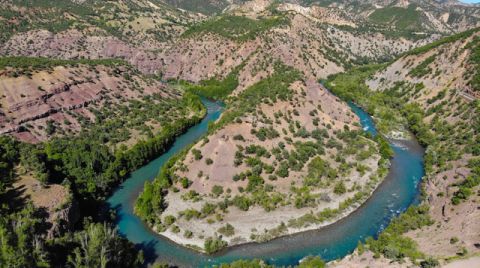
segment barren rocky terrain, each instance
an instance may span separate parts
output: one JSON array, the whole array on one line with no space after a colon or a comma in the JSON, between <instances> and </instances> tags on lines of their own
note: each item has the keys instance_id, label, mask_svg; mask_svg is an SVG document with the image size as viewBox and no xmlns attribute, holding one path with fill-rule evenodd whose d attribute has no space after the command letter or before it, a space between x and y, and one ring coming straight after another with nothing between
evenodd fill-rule
<instances>
[{"instance_id":1,"label":"barren rocky terrain","mask_svg":"<svg viewBox=\"0 0 480 268\"><path fill-rule=\"evenodd\" d=\"M82 121L96 121L95 111L100 110L104 107L112 107L125 105L134 100L138 100L153 95L166 99L174 99L178 97L178 93L166 90L165 85L152 79L146 80L125 66L114 67L100 66L79 66L73 67L57 66L47 70L20 70L12 68L4 69L0 77L1 106L0 129L1 134L10 134L23 141L35 143L45 140L55 132L62 135L74 134L79 132L82 128ZM136 140L140 139L141 135L137 135ZM56 131L50 129L55 127Z\"/></svg>"}]
</instances>

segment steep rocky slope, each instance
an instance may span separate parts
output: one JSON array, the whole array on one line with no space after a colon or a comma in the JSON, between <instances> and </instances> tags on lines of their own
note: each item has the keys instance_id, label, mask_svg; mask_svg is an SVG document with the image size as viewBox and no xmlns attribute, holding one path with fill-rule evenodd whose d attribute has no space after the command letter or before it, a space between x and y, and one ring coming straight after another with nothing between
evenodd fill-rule
<instances>
[{"instance_id":1,"label":"steep rocky slope","mask_svg":"<svg viewBox=\"0 0 480 268\"><path fill-rule=\"evenodd\" d=\"M354 89L349 94L373 113L385 134L402 132L409 128L426 147L423 204L429 208L428 216L433 220L431 224L413 224L405 218L407 226L405 235L414 241L418 250L441 260L448 260L456 256L467 257L479 253L480 231L478 223L480 216L478 195L480 180L480 116L479 73L480 31L476 29L449 37L409 52L395 61L377 70L366 69L364 76L358 70L340 77L336 81L350 77L366 77L356 80L361 90ZM392 246L401 252L401 246L388 244L388 239L384 238L387 245L382 253L391 257L396 255L387 249ZM363 256L353 257L354 262ZM369 98L361 97L366 94L370 94Z\"/></svg>"},{"instance_id":2,"label":"steep rocky slope","mask_svg":"<svg viewBox=\"0 0 480 268\"><path fill-rule=\"evenodd\" d=\"M402 34L403 30L387 29L381 23L392 24L388 14L378 16L385 21L373 23L363 12L377 12L378 7L370 4L362 8L349 8L332 4L324 7L315 5L307 7L289 3L274 4L268 1L257 1L235 4L222 14L209 18L183 11L179 11L155 2L144 1L106 2L102 4L85 2L81 5L71 5L65 0L62 5L51 7L45 3L34 7L42 12L35 12L13 1L2 16L9 29L0 50L0 54L38 56L61 58L102 58L121 57L135 65L143 72L164 74L166 78L178 78L197 81L216 75L224 76L235 66L248 58L250 69L261 65L265 55L271 55L289 65L321 78L355 64L389 59L393 56L436 39L442 34L448 34L477 25L476 15L478 10L472 7L459 7L463 12L450 11L463 21L462 27L453 22L428 23L428 33L411 38ZM47 27L45 19L36 13L52 16L59 11L73 21L59 27ZM21 27L27 22L30 27Z\"/></svg>"},{"instance_id":3,"label":"steep rocky slope","mask_svg":"<svg viewBox=\"0 0 480 268\"><path fill-rule=\"evenodd\" d=\"M0 77L1 110L0 123L0 133L12 135L23 141L34 142L44 141L53 136L65 136L78 134L82 129L86 130L91 128L91 124L112 119L115 115L117 119L125 117L128 123L121 132L114 135L118 138L112 138L112 143L123 143L131 146L137 141L159 131L167 118L143 118L142 124L149 123L145 126L141 126L136 123L133 114L127 116L125 108L132 113L137 108L146 109L152 106L175 102L179 98L181 93L171 88L167 89L166 85L152 78L147 78L131 67L120 61L61 61L48 67L49 59L33 59L29 65L29 59L21 58L3 58L5 64L14 66L13 62L20 62L27 67L10 67L6 66L2 69ZM169 117L182 116L179 110L171 109ZM34 67L37 62L40 66ZM150 114L156 111L152 110Z\"/></svg>"},{"instance_id":4,"label":"steep rocky slope","mask_svg":"<svg viewBox=\"0 0 480 268\"><path fill-rule=\"evenodd\" d=\"M373 90L383 90L397 87L403 94L403 98L409 102L418 103L425 112L424 122L432 127L433 135L439 137L432 142L429 142L427 154L427 176L425 184L426 202L430 208L430 214L437 224L433 226L409 233L408 235L418 242L420 249L432 255L443 258L453 256L464 249L471 254L479 253L480 229L478 223L480 219L480 212L477 207L478 197L479 165L478 160L480 139L479 104L480 97L479 68L480 35L478 30L444 44L439 43L429 49L413 51L410 55L406 55L375 75L367 83ZM467 187L464 180L472 180Z\"/></svg>"},{"instance_id":5,"label":"steep rocky slope","mask_svg":"<svg viewBox=\"0 0 480 268\"><path fill-rule=\"evenodd\" d=\"M338 1L321 0L319 1L303 1L307 5L317 4L332 9L339 9L353 15L358 20L363 22L364 29L373 28L386 34L404 36L412 38L421 38L427 33L437 32L446 33L451 33L465 30L473 26L478 25L478 19L480 15L478 8L471 5L467 5L457 1L415 0L389 0L355 1L350 0Z\"/></svg>"}]
</instances>

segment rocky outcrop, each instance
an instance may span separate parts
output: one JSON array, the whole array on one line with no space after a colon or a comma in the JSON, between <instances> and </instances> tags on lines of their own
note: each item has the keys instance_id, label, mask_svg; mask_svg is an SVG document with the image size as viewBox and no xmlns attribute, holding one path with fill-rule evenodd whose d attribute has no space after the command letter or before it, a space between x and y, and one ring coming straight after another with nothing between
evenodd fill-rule
<instances>
[{"instance_id":1,"label":"rocky outcrop","mask_svg":"<svg viewBox=\"0 0 480 268\"><path fill-rule=\"evenodd\" d=\"M110 67L99 65L94 67L88 66L59 66L49 70L40 70L34 71L29 75L11 75L16 71L11 69L0 74L0 100L3 104L0 108L0 134L11 134L26 142L35 142L46 140L50 135L45 128L49 121L64 130L76 133L82 128L79 120L79 116L91 119L96 119L91 109L99 109L107 105L126 103L131 100L142 98L146 95L159 94L166 97L177 98L175 90L166 91L164 84L156 80L147 80L141 75L125 67ZM30 132L28 136L23 135L17 136L21 132Z\"/></svg>"},{"instance_id":2,"label":"rocky outcrop","mask_svg":"<svg viewBox=\"0 0 480 268\"><path fill-rule=\"evenodd\" d=\"M49 222L52 224L47 233L47 238L51 239L55 237L59 237L67 231L72 230L77 222L80 218L80 213L78 203L75 199L70 199L65 203L60 206L62 207L57 208L54 212L50 213Z\"/></svg>"}]
</instances>

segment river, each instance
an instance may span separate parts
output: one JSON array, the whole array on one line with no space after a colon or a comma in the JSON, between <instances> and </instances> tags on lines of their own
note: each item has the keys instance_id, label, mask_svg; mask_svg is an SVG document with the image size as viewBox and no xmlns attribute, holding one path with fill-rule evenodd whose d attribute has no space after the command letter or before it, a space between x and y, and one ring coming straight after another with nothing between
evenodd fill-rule
<instances>
[{"instance_id":1,"label":"river","mask_svg":"<svg viewBox=\"0 0 480 268\"><path fill-rule=\"evenodd\" d=\"M199 138L208 131L208 123L220 118L223 108L220 103L202 99L207 108L207 116L198 124L179 137L167 152L131 174L130 178L123 183L107 201L111 208L115 209L117 213L116 224L120 234L139 246L144 250L146 258L150 260L154 259L184 267L203 267L239 259L254 258L263 259L269 263L281 266L294 265L307 255L318 255L327 261L343 257L351 253L360 241L364 241L365 237L376 236L388 225L392 218L402 212L412 204L419 202L420 193L419 189L420 181L424 174L423 161L424 149L414 140L407 141L391 140L390 143L395 153L391 161L391 166L387 177L364 204L354 212L340 221L320 229L283 237L264 243L258 244L254 243L237 246L212 256L205 255L178 245L152 231L137 217L133 213L133 205L143 187L145 181L152 180L168 159ZM373 135L377 134L373 119L357 105L349 104L360 119L363 129Z\"/></svg>"}]
</instances>

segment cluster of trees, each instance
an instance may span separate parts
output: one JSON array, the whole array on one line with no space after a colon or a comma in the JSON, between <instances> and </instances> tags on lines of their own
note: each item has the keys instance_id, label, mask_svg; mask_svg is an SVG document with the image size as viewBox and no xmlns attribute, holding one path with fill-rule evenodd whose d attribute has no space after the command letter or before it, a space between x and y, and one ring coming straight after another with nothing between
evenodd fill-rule
<instances>
[{"instance_id":1,"label":"cluster of trees","mask_svg":"<svg viewBox=\"0 0 480 268\"><path fill-rule=\"evenodd\" d=\"M220 237L210 237L206 239L204 243L204 249L207 254L211 254L216 252L226 247L227 246L227 242L221 239L223 238Z\"/></svg>"},{"instance_id":2,"label":"cluster of trees","mask_svg":"<svg viewBox=\"0 0 480 268\"><path fill-rule=\"evenodd\" d=\"M415 230L424 226L431 225L433 223L428 214L428 206L423 205L421 206L412 206L405 212L393 220L390 224L379 236L376 240L372 238L367 238L366 243L367 247L378 256L382 254L386 257L391 259L398 260L408 257L412 260L421 259L425 258L424 254L418 250L415 242L410 238L401 235L411 230Z\"/></svg>"},{"instance_id":3,"label":"cluster of trees","mask_svg":"<svg viewBox=\"0 0 480 268\"><path fill-rule=\"evenodd\" d=\"M38 57L12 56L10 57L0 57L0 69L5 69L6 67L10 67L18 69L44 69L51 68L57 66L71 66L84 65L93 66L102 65L107 66L114 67L122 65L127 67L129 64L123 60L119 59L80 59L74 60L54 59Z\"/></svg>"},{"instance_id":4,"label":"cluster of trees","mask_svg":"<svg viewBox=\"0 0 480 268\"><path fill-rule=\"evenodd\" d=\"M139 196L135 203L135 214L150 225L157 224L161 224L160 215L163 211L165 209L163 199L174 180L173 167L178 159L185 155L187 151L186 150L169 159L166 164L162 167L157 176L152 183L148 182L145 183L144 190Z\"/></svg>"},{"instance_id":5,"label":"cluster of trees","mask_svg":"<svg viewBox=\"0 0 480 268\"><path fill-rule=\"evenodd\" d=\"M473 65L473 75L469 83L470 85L475 91L480 92L480 73L479 68L480 70L480 37L476 36L473 41L469 44L469 46L472 51L469 59L469 63Z\"/></svg>"},{"instance_id":6,"label":"cluster of trees","mask_svg":"<svg viewBox=\"0 0 480 268\"><path fill-rule=\"evenodd\" d=\"M216 78L212 78L207 80L202 81L197 84L192 84L182 81L182 84L186 87L187 91L212 99L217 100L223 100L233 92L237 88L238 84L238 72L242 69L244 65L240 64L224 78L221 81Z\"/></svg>"},{"instance_id":7,"label":"cluster of trees","mask_svg":"<svg viewBox=\"0 0 480 268\"><path fill-rule=\"evenodd\" d=\"M14 172L13 169L15 164L19 158L19 142L18 142L7 136L0 136L0 193L4 192L7 185L10 183L14 176Z\"/></svg>"},{"instance_id":8,"label":"cluster of trees","mask_svg":"<svg viewBox=\"0 0 480 268\"><path fill-rule=\"evenodd\" d=\"M79 268L100 267L142 267L144 260L142 251L137 252L134 245L124 238L120 237L115 229L113 229L104 223L92 223L87 225L84 231L77 232L74 237L73 242L78 245L73 249L72 254L68 256L67 264Z\"/></svg>"},{"instance_id":9,"label":"cluster of trees","mask_svg":"<svg viewBox=\"0 0 480 268\"><path fill-rule=\"evenodd\" d=\"M480 158L474 158L469 161L469 168L471 169L471 173L468 177L458 184L458 190L454 192L453 196L451 200L454 205L457 205L463 201L469 198L474 193L473 188L480 185Z\"/></svg>"},{"instance_id":10,"label":"cluster of trees","mask_svg":"<svg viewBox=\"0 0 480 268\"><path fill-rule=\"evenodd\" d=\"M78 267L139 267L143 262L142 254L128 241L118 236L116 230L105 224L87 224L85 230L74 233L67 233L63 237L52 240L45 239L49 225L46 221L48 215L41 209L36 208L27 200L23 200L11 185L14 175L14 168L19 162L22 157L25 145L18 142L7 136L0 136L0 216L0 263L5 264L9 267L63 267L67 266Z\"/></svg>"},{"instance_id":11,"label":"cluster of trees","mask_svg":"<svg viewBox=\"0 0 480 268\"><path fill-rule=\"evenodd\" d=\"M266 264L263 260L254 259L252 260L238 260L233 262L219 265L214 267L221 268L247 268L245 267L254 268L275 268L278 266L270 265ZM301 261L298 265L292 267L299 268L322 268L326 267L325 262L318 256L308 256Z\"/></svg>"},{"instance_id":12,"label":"cluster of trees","mask_svg":"<svg viewBox=\"0 0 480 268\"><path fill-rule=\"evenodd\" d=\"M293 97L293 92L289 89L289 85L293 82L301 78L301 73L297 70L280 62L274 62L274 68L275 70L273 74L249 87L243 91L236 97L231 98L228 103L228 108L217 123L213 124L211 128L209 128L209 132L219 129L227 124L235 121L236 120L242 120L239 118L247 113L253 113L256 109L257 105L263 102L274 102L278 99L285 101Z\"/></svg>"},{"instance_id":13,"label":"cluster of trees","mask_svg":"<svg viewBox=\"0 0 480 268\"><path fill-rule=\"evenodd\" d=\"M81 206L88 207L94 203L101 201L132 171L151 160L166 150L174 141L176 137L182 133L189 127L200 121L205 112L199 97L186 93L181 104L196 112L196 115L189 118L180 118L163 126L161 131L156 135L145 140L141 140L130 148L123 147L113 150L99 134L87 131L75 137L55 138L45 143L33 146L25 145L28 149L22 151L21 159L24 166L34 171L35 175L45 184L52 182L60 183L66 180L70 185Z\"/></svg>"},{"instance_id":14,"label":"cluster of trees","mask_svg":"<svg viewBox=\"0 0 480 268\"><path fill-rule=\"evenodd\" d=\"M433 70L429 67L428 66L432 63L433 63L436 58L436 55L432 55L426 59L421 63L414 68L411 69L408 74L413 77L423 77L426 75L431 73L432 71Z\"/></svg>"},{"instance_id":15,"label":"cluster of trees","mask_svg":"<svg viewBox=\"0 0 480 268\"><path fill-rule=\"evenodd\" d=\"M0 245L0 263L7 264L11 267L49 267L48 251L45 247L45 241L41 236L43 232L42 229L46 220L39 215L40 211L36 209L30 204L19 210L6 208L9 204L2 200L1 204L0 231L0 241L3 241ZM0 198L5 198L4 193Z\"/></svg>"},{"instance_id":16,"label":"cluster of trees","mask_svg":"<svg viewBox=\"0 0 480 268\"><path fill-rule=\"evenodd\" d=\"M247 41L256 38L258 35L271 29L277 27L284 25L288 25L290 22L286 16L280 16L264 17L256 19L252 19L245 16L223 15L209 20L204 21L191 27L184 32L183 36L190 36L205 33L214 33L227 38L238 41Z\"/></svg>"},{"instance_id":17,"label":"cluster of trees","mask_svg":"<svg viewBox=\"0 0 480 268\"><path fill-rule=\"evenodd\" d=\"M469 30L449 36L430 43L424 46L419 47L409 51L404 54L407 55L419 55L427 52L442 45L455 42L459 40L465 39L471 36L480 30L479 28L474 28Z\"/></svg>"},{"instance_id":18,"label":"cluster of trees","mask_svg":"<svg viewBox=\"0 0 480 268\"><path fill-rule=\"evenodd\" d=\"M98 124L74 137L56 137L47 142L34 145L21 143L7 136L0 136L0 215L0 263L5 263L17 267L48 267L52 266L95 267L139 267L143 262L142 254L128 241L118 236L116 230L105 224L97 223L86 223L73 233L69 232L52 240L46 240L46 233L50 225L46 221L47 214L43 210L34 208L27 200L16 200L21 198L10 185L15 177L15 167L19 164L46 185L50 183L61 183L68 185L74 197L80 204L80 212L83 217L97 215L98 210L92 210L92 206L99 208L103 200L115 186L119 184L129 173L166 150L178 135L182 133L190 126L198 122L206 112L198 96L186 93L178 105L183 107L186 115L194 112L195 116L177 118L162 126L162 130L156 135L141 141L129 148L109 146L104 137L110 132L98 130L109 124L99 113ZM144 202L154 207L148 211L155 211L162 203L162 195L149 192L155 187L146 186L147 198L161 200Z\"/></svg>"}]
</instances>

